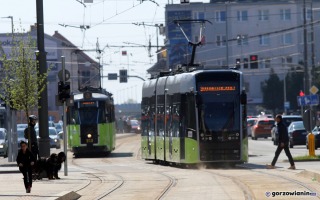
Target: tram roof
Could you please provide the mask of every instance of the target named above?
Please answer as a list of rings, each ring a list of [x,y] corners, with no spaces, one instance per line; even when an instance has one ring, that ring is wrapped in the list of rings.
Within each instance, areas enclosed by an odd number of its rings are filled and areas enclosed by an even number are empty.
[[[170,85],[170,90],[168,90],[168,94],[170,94],[178,92],[189,92],[191,87],[195,87],[195,84],[194,79],[195,75],[201,73],[206,72],[210,73],[215,72],[219,73],[232,72],[242,74],[242,72],[237,70],[231,69],[208,69],[204,70],[197,70],[190,72],[181,73],[163,76],[158,78],[149,80],[150,81],[145,81],[143,87],[144,88],[143,93],[143,97],[149,97],[154,95],[155,93],[155,84],[160,90],[164,84]],[[167,79],[167,81],[164,80]]]

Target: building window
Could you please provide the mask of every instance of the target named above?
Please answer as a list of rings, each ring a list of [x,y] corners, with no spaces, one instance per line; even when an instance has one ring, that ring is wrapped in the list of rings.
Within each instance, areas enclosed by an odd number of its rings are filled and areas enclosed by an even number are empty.
[[[292,33],[286,33],[282,35],[282,44],[286,45],[294,43],[291,41],[293,40],[292,37]]]
[[[260,21],[264,21],[269,20],[269,10],[260,10],[258,11],[259,13],[259,19]]]
[[[264,58],[264,64],[265,68],[270,68],[271,66],[271,59],[270,58],[266,58],[265,60]]]
[[[308,8],[306,8],[306,20],[311,20],[312,16],[312,9]],[[303,8],[301,11],[301,19],[304,20],[303,12]]]
[[[271,59],[269,58],[264,58],[266,59],[261,59],[259,67],[262,68],[270,68],[271,66]]]
[[[239,46],[242,45],[248,45],[248,35],[237,35],[237,43]]]
[[[223,46],[226,46],[226,36],[224,35],[217,35],[216,40],[217,46],[221,46],[219,47]]]
[[[259,38],[260,45],[265,46],[270,44],[270,39],[269,34],[267,35],[260,35]]]
[[[90,71],[84,71],[80,72],[82,73],[82,83],[85,85],[90,84]]]
[[[237,11],[237,20],[240,21],[248,21],[248,11]]]
[[[307,41],[308,43],[312,43],[313,41],[313,36],[312,32],[308,32],[307,35]]]
[[[288,56],[280,58],[282,59],[282,63],[285,68],[285,64],[292,64],[293,62],[293,60],[291,56]]]
[[[224,11],[216,11],[215,14],[215,21],[218,22],[225,22],[226,20],[226,12]]]
[[[280,12],[281,20],[291,20],[291,10],[289,9],[281,9]]]
[[[203,20],[205,19],[205,13],[203,12],[195,12],[194,15],[194,19]]]

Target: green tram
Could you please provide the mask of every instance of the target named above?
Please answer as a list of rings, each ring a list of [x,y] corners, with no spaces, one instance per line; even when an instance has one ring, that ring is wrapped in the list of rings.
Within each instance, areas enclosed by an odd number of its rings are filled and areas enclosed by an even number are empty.
[[[142,131],[141,150],[142,158],[146,160],[151,160],[157,163],[193,164],[206,163],[227,163],[234,164],[248,162],[248,140],[246,128],[246,94],[244,90],[242,71],[231,70],[199,70],[177,74],[169,73],[160,75],[160,77],[144,82],[142,98],[142,108],[141,125]]]
[[[93,155],[102,154],[108,154],[115,149],[115,135],[116,131],[115,126],[115,118],[114,103],[111,94],[106,92],[105,94],[101,93],[84,92],[79,94],[74,95],[74,106],[68,106],[67,115],[67,122],[68,144],[69,148],[71,148],[73,152],[75,157],[86,154],[95,154]]]

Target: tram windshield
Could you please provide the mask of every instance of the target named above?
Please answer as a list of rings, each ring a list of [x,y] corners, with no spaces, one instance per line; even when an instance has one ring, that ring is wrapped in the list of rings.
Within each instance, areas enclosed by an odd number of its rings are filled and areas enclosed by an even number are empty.
[[[200,90],[198,102],[199,107],[200,127],[205,133],[210,132],[217,132],[240,131],[240,100],[239,95],[236,89],[237,88],[234,83],[230,83],[226,85],[232,85],[227,87],[207,87],[206,84],[200,84]]]

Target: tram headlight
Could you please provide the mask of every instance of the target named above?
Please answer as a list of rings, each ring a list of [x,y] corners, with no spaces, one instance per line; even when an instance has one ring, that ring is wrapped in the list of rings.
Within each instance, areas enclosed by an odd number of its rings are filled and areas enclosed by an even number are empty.
[[[87,134],[87,138],[91,138],[93,136],[91,134]]]

